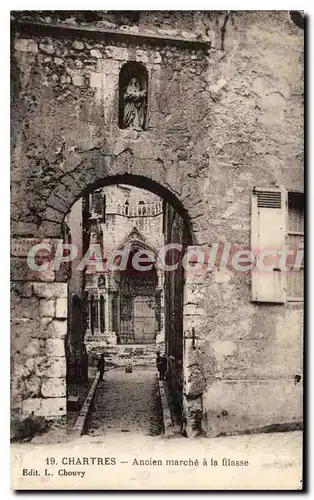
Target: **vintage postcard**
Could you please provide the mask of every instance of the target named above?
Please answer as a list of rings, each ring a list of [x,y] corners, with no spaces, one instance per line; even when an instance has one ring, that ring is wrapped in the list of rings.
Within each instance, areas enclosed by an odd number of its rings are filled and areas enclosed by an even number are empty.
[[[11,11],[11,488],[19,490],[302,490],[303,374],[304,179],[303,175],[304,13],[300,11]]]

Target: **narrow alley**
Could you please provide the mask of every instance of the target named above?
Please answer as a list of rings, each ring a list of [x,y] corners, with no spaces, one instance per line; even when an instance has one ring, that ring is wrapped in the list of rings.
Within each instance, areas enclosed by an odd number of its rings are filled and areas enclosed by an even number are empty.
[[[161,434],[162,430],[162,414],[158,389],[157,372],[155,366],[134,366],[132,373],[126,373],[125,368],[119,367],[105,372],[104,376],[104,380],[99,382],[94,399],[87,425],[87,433],[93,436],[99,435],[103,436],[109,433],[126,432],[152,436]]]

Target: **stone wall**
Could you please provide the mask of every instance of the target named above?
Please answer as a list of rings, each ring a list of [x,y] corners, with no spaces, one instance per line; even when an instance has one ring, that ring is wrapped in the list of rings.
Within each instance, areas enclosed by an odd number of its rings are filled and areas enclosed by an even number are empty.
[[[288,12],[248,12],[138,13],[133,16],[102,13],[87,20],[83,14],[33,14],[48,27],[14,24],[12,60],[12,234],[17,237],[60,237],[60,228],[65,214],[84,189],[117,182],[145,187],[172,203],[191,230],[192,244],[210,246],[216,242],[229,242],[247,250],[250,244],[250,206],[251,192],[254,186],[303,190],[303,33],[291,20]],[[208,435],[252,429],[257,426],[301,419],[302,388],[298,376],[302,375],[302,304],[259,304],[251,302],[249,274],[237,275],[215,269],[195,283],[187,283],[184,317],[185,336],[189,339],[193,325],[196,332],[196,345],[192,348],[187,340],[184,364],[186,393],[193,403],[186,412],[198,419],[201,410]],[[143,133],[118,129],[118,81],[120,69],[125,61],[135,61],[144,63],[149,74],[148,127]],[[12,16],[21,19],[33,15],[21,12]],[[64,29],[50,27],[57,20],[64,24]],[[17,386],[21,383],[20,374],[15,372]],[[116,34],[101,31],[111,27]]]
[[[12,315],[11,329],[12,339],[12,353],[11,368],[12,372],[11,405],[13,415],[17,416],[21,415],[26,416],[32,412],[36,415],[44,416],[50,419],[66,415],[66,388],[65,383],[66,371],[65,348],[64,343],[67,330],[67,287],[65,283],[14,282],[11,287]]]

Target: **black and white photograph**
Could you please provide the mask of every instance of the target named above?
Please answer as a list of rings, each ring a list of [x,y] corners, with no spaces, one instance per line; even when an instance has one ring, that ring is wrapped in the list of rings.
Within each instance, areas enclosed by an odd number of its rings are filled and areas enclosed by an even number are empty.
[[[304,264],[304,44],[306,13],[296,10],[10,10],[11,210],[11,366],[11,489],[16,490],[204,490],[303,490]]]

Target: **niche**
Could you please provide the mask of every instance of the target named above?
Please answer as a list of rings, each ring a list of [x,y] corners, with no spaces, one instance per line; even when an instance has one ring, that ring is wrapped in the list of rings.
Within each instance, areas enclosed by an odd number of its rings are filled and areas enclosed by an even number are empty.
[[[119,80],[119,128],[124,129],[131,129],[141,131],[146,129],[147,121],[147,101],[148,79],[148,74],[146,69],[141,63],[133,62],[128,62],[123,65],[120,71]]]

